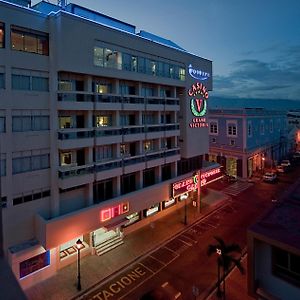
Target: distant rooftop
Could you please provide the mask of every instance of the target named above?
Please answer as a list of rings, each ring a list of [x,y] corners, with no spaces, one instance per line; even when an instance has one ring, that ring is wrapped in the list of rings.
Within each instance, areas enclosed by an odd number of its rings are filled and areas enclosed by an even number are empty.
[[[264,236],[266,239],[271,240],[288,245],[295,248],[300,249],[300,178],[295,184],[291,186],[289,190],[284,193],[281,198],[279,202],[272,208],[259,220],[256,223],[249,227],[249,231],[260,236]]]
[[[68,4],[64,9],[57,5],[44,1],[44,0],[31,7],[31,9],[38,11],[46,15],[50,15],[52,13],[56,13],[59,11],[63,10],[74,15],[97,23],[102,25],[116,29],[121,31],[126,32],[162,45],[182,51],[187,51],[172,41],[146,31],[142,30],[136,34],[136,27],[130,24],[111,17],[106,15],[72,3]],[[10,1],[16,1],[12,0]]]

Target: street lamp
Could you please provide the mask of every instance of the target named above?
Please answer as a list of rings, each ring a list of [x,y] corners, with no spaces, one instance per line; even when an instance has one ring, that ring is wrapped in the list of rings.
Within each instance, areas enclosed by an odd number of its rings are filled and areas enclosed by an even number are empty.
[[[80,291],[81,291],[81,285],[80,268],[80,251],[83,246],[83,244],[81,240],[79,238],[76,242],[76,246],[78,251],[77,270],[77,290]]]
[[[185,206],[184,213],[185,211],[184,218],[184,225],[187,225],[187,201],[186,203],[188,196],[188,195],[186,192],[184,195],[183,193],[180,197],[181,200],[185,200]]]

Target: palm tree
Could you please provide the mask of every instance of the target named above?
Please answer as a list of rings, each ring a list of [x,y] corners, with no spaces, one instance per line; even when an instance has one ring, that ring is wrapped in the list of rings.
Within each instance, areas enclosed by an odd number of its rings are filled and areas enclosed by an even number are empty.
[[[219,243],[211,245],[208,246],[207,255],[210,256],[215,253],[218,255],[217,258],[218,275],[217,290],[217,297],[221,297],[222,293],[223,295],[223,299],[225,299],[225,278],[227,273],[229,269],[232,265],[236,266],[242,274],[244,274],[244,270],[240,262],[240,258],[236,258],[230,253],[241,253],[241,249],[239,245],[235,243],[227,245],[225,243],[220,237],[215,237],[214,236],[215,240]],[[223,285],[223,293],[222,292],[220,288],[221,283],[220,276],[220,270],[222,266],[223,271],[223,275],[222,279]]]

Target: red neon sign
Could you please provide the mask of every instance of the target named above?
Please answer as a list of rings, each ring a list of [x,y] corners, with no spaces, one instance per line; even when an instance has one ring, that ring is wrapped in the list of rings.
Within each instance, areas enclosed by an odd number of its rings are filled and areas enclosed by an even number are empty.
[[[100,221],[103,222],[104,222],[116,217],[129,211],[129,204],[127,201],[126,203],[122,203],[112,207],[100,210]]]
[[[197,190],[198,188],[198,174],[197,174],[192,177],[176,182],[172,184],[172,193],[173,197],[176,197],[188,192]],[[222,177],[221,168],[217,168],[201,173],[201,186],[204,186]]]

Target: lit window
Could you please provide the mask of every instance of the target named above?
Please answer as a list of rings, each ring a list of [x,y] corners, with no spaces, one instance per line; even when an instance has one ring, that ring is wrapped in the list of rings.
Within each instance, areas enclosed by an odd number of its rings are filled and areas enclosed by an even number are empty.
[[[5,46],[5,28],[4,23],[0,22],[0,48],[4,48]]]
[[[111,123],[112,117],[110,116],[97,116],[96,119],[96,127],[105,127],[113,125]]]
[[[61,166],[68,165],[70,165],[72,162],[72,156],[71,152],[62,152],[61,155]]]
[[[59,128],[71,128],[72,126],[72,118],[69,116],[65,116],[63,117],[59,117]]]
[[[49,38],[47,33],[39,32],[31,29],[19,27],[12,25],[11,28],[11,49],[21,51],[39,54],[44,55],[49,55]]]

